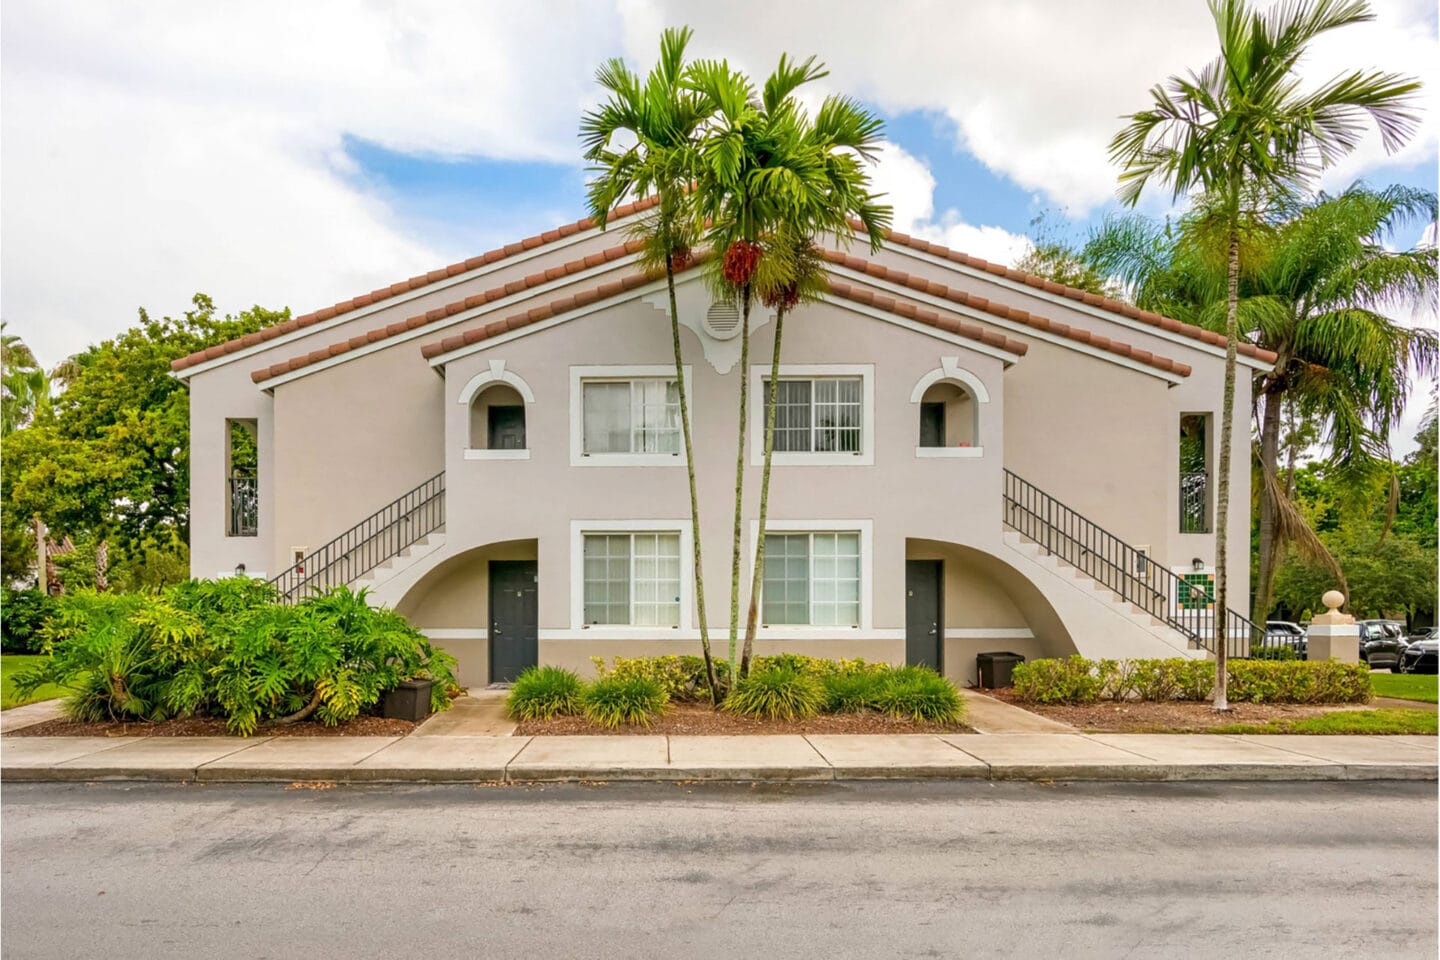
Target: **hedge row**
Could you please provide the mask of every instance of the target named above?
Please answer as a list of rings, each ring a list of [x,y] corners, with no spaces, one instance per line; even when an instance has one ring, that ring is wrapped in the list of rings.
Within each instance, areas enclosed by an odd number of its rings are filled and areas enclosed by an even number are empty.
[[[1086,704],[1103,700],[1202,701],[1212,698],[1216,665],[1210,660],[1166,659],[1092,660],[1076,655],[1063,659],[1041,659],[1017,665],[1013,674],[1016,698],[1035,703]],[[1337,661],[1312,661],[1233,659],[1227,662],[1227,697],[1230,702],[1276,703],[1367,703],[1373,695],[1368,667],[1363,664],[1344,664]]]
[[[904,719],[951,723],[963,719],[963,702],[952,683],[930,670],[918,667],[894,667],[857,660],[827,660],[790,654],[755,659],[750,675],[742,679],[725,695],[721,709],[738,714],[788,721],[808,719],[820,713],[880,712]],[[506,703],[511,717],[522,720],[581,715],[611,729],[624,723],[647,726],[674,701],[710,701],[702,658],[673,656],[616,658],[612,666],[596,656],[597,680],[587,684],[572,672],[556,667],[531,668],[518,678]]]

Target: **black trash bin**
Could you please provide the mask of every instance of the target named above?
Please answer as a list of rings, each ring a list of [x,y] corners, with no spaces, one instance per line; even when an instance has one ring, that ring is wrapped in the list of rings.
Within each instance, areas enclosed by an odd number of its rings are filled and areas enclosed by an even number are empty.
[[[1025,661],[1024,656],[1011,652],[987,652],[976,655],[981,688],[992,689],[1013,686],[1012,673],[1014,666]]]
[[[430,713],[432,680],[426,679],[408,679],[400,681],[397,687],[385,693],[382,702],[382,713],[385,718],[393,718],[409,720],[416,722],[424,721]]]

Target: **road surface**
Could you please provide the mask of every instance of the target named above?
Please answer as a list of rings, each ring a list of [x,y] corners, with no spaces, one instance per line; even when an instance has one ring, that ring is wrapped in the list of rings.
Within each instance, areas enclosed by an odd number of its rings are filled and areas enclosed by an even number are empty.
[[[0,939],[5,958],[350,958],[373,957],[675,958],[1114,957],[1436,957],[1437,807],[1435,784],[1103,784],[878,783],[806,786],[680,785],[290,788],[279,785],[6,785],[2,796]]]

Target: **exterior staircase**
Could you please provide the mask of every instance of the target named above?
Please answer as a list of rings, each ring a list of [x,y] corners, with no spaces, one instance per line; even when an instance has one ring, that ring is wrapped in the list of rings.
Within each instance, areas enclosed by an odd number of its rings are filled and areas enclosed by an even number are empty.
[[[443,547],[445,516],[445,475],[443,471],[401,496],[304,558],[272,580],[283,602],[293,603],[340,585],[366,586],[375,584],[386,571],[408,565]]]
[[[1110,605],[1116,614],[1172,648],[1217,652],[1216,615],[1207,589],[1155,563],[1146,555],[1007,469],[1004,475],[1004,541],[1018,553],[1081,590]],[[1264,644],[1264,630],[1231,608],[1224,615],[1227,656],[1243,657]]]

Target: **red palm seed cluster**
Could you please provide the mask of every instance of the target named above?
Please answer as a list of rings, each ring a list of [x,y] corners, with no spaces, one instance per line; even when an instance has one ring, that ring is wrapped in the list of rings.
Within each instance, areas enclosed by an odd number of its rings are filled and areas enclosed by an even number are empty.
[[[766,291],[762,297],[763,304],[770,308],[781,308],[788,311],[795,307],[799,300],[799,293],[798,286],[794,284],[789,284],[782,287]]]
[[[736,286],[742,286],[750,281],[754,274],[762,253],[760,244],[743,240],[736,240],[729,245],[724,256],[722,272],[727,281]]]

